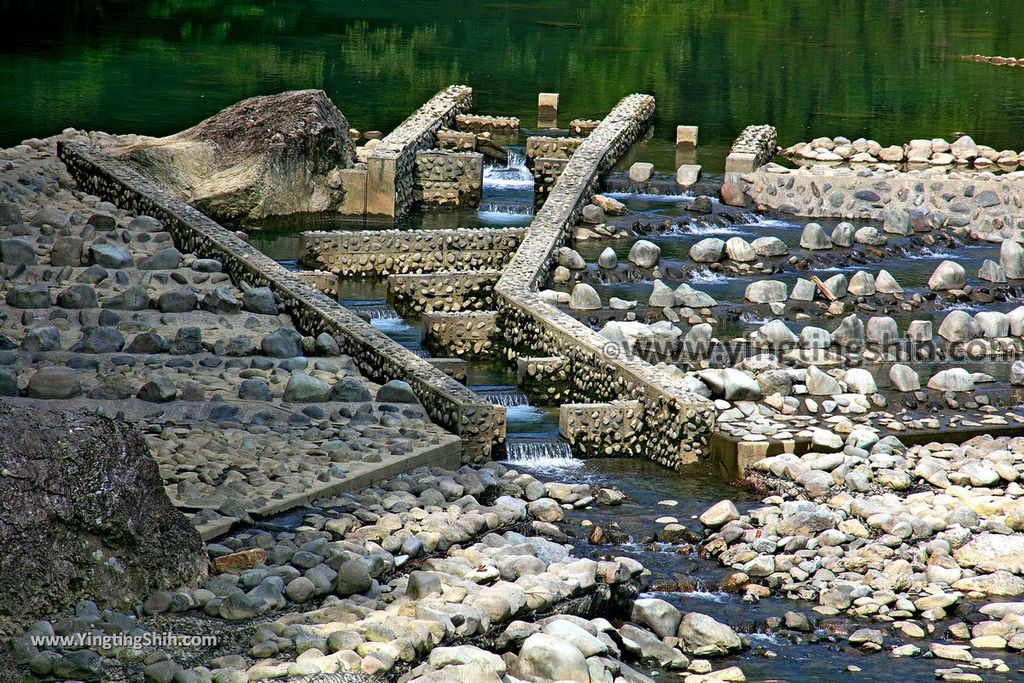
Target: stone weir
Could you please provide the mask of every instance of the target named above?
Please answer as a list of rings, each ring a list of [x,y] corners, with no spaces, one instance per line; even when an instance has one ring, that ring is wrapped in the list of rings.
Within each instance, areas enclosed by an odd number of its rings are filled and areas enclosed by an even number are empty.
[[[380,277],[396,274],[414,273],[418,274],[455,270],[500,269],[508,263],[523,237],[525,231],[521,228],[463,229],[416,231],[391,230],[346,232],[336,231],[308,231],[300,234],[299,261],[306,267],[329,271],[341,277]]]
[[[1024,171],[998,175],[986,172],[931,170],[896,171],[819,166],[791,169],[774,164],[768,164],[739,177],[742,200],[787,213],[812,217],[839,217],[882,221],[891,229],[902,230],[911,222],[927,222],[936,226],[967,227],[976,239],[998,242],[1005,238],[1024,239],[1024,219],[1021,209],[1024,204]]]
[[[124,208],[155,217],[164,223],[178,247],[203,257],[219,259],[234,281],[269,287],[281,298],[298,328],[311,335],[327,332],[335,338],[343,352],[349,355],[367,377],[383,383],[397,378],[408,382],[432,419],[462,438],[464,460],[480,462],[490,459],[493,448],[503,442],[505,431],[505,410],[487,402],[424,360],[416,356],[237,236],[186,203],[174,197],[129,167],[82,144],[63,142],[58,144],[58,155],[82,188]]]
[[[656,109],[653,96],[636,94],[625,97],[577,148],[527,232],[526,236],[495,288],[503,333],[510,356],[540,356],[564,358],[569,368],[569,394],[572,399],[599,401],[634,400],[640,412],[639,426],[622,455],[647,457],[674,469],[708,455],[709,445],[716,413],[712,402],[683,390],[664,373],[638,358],[628,357],[620,347],[540,297],[538,289],[544,285],[555,262],[557,249],[564,244],[595,191],[600,178],[645,131]]]
[[[437,132],[444,127],[451,127],[459,114],[468,112],[472,104],[472,90],[469,86],[452,85],[437,94],[383,139],[374,149],[366,164],[365,214],[397,218],[406,214],[414,203],[416,158],[418,152],[437,147]]]

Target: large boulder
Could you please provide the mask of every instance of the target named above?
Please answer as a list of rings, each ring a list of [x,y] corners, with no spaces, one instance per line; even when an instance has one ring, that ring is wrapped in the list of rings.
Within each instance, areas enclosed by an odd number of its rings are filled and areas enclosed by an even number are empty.
[[[141,138],[110,151],[193,205],[216,218],[236,219],[339,210],[345,197],[342,170],[353,167],[355,158],[346,118],[322,90],[303,90],[247,99],[229,107],[189,129],[164,138]]]
[[[124,609],[145,599],[153,591],[195,584],[205,577],[207,560],[204,545],[196,530],[168,499],[157,467],[140,433],[129,425],[108,418],[2,402],[0,409],[0,498],[0,546],[5,550],[0,557],[0,635],[40,618],[69,609],[82,599],[91,599],[105,607]]]
[[[685,654],[698,657],[723,656],[732,652],[742,649],[743,644],[739,636],[728,626],[704,614],[692,612],[683,616],[678,630],[679,645]]]
[[[549,683],[553,681],[571,681],[579,683],[589,683],[591,679],[585,658],[582,652],[572,644],[560,638],[544,633],[535,633],[525,640],[520,651],[515,673],[520,679],[542,683]]]

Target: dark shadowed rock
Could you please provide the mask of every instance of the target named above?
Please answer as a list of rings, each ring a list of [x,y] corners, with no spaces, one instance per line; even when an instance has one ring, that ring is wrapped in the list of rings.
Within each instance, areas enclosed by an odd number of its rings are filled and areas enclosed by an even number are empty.
[[[340,207],[344,197],[340,171],[354,165],[354,148],[348,136],[348,121],[322,90],[303,90],[247,99],[229,107],[189,129],[165,138],[144,138],[133,145],[110,150],[206,213],[219,218],[254,218],[303,212],[331,211]]]
[[[11,475],[0,478],[0,544],[5,550],[0,556],[0,633],[72,607],[81,598],[91,599],[105,607],[127,608],[157,589],[193,585],[205,575],[206,557],[201,539],[188,520],[170,505],[157,468],[139,432],[124,423],[91,415],[0,402],[0,466]]]

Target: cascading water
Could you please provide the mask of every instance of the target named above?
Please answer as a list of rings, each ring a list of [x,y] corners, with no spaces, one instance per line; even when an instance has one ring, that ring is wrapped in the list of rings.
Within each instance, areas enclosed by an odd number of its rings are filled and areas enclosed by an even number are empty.
[[[532,192],[534,183],[533,175],[526,165],[525,156],[521,151],[509,147],[506,163],[502,165],[495,164],[485,166],[484,170],[483,185],[485,191],[489,189],[496,190],[528,190]]]
[[[534,467],[561,467],[578,465],[583,463],[574,457],[569,444],[556,438],[529,438],[510,434],[505,446],[508,462]]]
[[[483,387],[473,389],[481,397],[496,405],[506,407],[512,407],[525,406],[529,405],[528,399],[524,394],[513,388],[504,388],[498,389]]]

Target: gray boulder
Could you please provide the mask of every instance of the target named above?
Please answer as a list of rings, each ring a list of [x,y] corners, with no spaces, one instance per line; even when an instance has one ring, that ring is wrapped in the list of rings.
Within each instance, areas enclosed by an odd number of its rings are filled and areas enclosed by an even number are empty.
[[[169,503],[156,463],[140,433],[130,425],[95,415],[0,403],[0,467],[18,476],[0,476],[0,544],[6,552],[0,553],[0,635],[12,635],[15,630],[45,616],[70,610],[82,599],[95,600],[102,608],[127,609],[157,590],[193,585],[205,577],[207,558],[203,542],[190,522]]]
[[[725,251],[725,242],[718,238],[705,238],[692,245],[689,251],[689,255],[692,260],[699,263],[708,263],[717,262],[721,260]]]
[[[742,640],[730,627],[717,621],[711,617],[697,612],[691,612],[683,616],[678,631],[679,645],[683,652],[688,655],[701,657],[711,657],[722,656],[741,650],[743,646]]]
[[[571,293],[569,304],[569,308],[573,310],[600,310],[602,306],[600,297],[593,287],[585,283],[580,283],[575,285]]]
[[[929,288],[934,291],[944,291],[963,288],[966,282],[966,273],[964,269],[960,264],[953,261],[946,260],[939,264],[929,279],[928,284]]]
[[[1024,279],[1024,248],[1016,240],[1010,239],[1004,239],[1000,248],[1000,265],[1007,278],[1012,279]]]
[[[804,226],[800,239],[800,247],[809,250],[827,250],[832,248],[833,244],[829,236],[825,233],[820,224],[811,222]]]
[[[660,262],[661,250],[656,244],[646,240],[639,240],[631,246],[627,259],[632,263],[641,268],[652,268]]]

